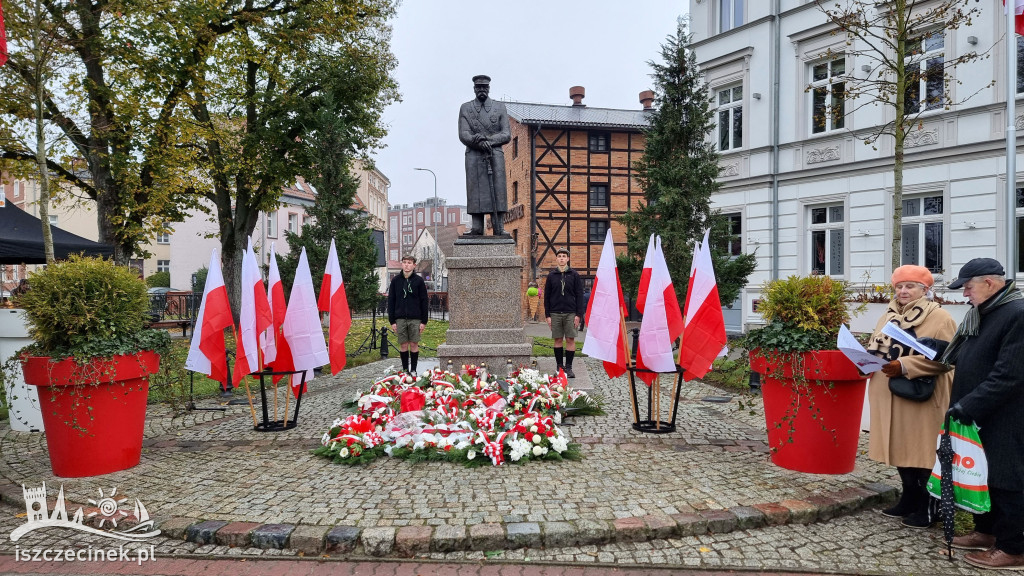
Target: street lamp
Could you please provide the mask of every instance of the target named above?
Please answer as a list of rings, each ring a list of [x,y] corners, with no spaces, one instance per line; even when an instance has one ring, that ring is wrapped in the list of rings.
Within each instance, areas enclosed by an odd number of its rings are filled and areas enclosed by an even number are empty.
[[[438,207],[437,186],[436,174],[431,169],[425,168],[414,168],[414,170],[421,171],[426,171],[431,173],[433,177],[434,187],[434,195],[435,203],[431,212],[431,218],[433,222],[433,234],[435,243],[435,247],[432,268],[435,292],[440,290],[439,280],[440,270],[440,265],[438,259],[438,247],[437,224],[437,219],[435,213]]]

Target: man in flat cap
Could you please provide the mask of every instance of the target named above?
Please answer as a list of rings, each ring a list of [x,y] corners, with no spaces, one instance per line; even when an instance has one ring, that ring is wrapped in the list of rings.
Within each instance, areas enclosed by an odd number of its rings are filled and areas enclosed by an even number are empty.
[[[556,250],[556,266],[547,276],[544,289],[545,316],[552,333],[557,370],[564,367],[567,378],[576,378],[572,368],[575,351],[575,340],[584,315],[587,303],[583,296],[584,291],[583,282],[578,273],[569,266],[569,250],[563,247]]]
[[[953,547],[976,551],[964,555],[965,561],[975,566],[992,569],[1024,569],[1024,428],[1024,297],[1012,281],[1007,281],[1002,263],[990,258],[976,258],[966,263],[949,288],[960,289],[972,305],[950,343],[933,342],[942,353],[939,359],[946,364],[956,365],[948,415],[964,423],[976,422],[989,465],[988,484],[991,501],[991,512],[975,516],[975,532],[954,538]]]
[[[484,74],[473,77],[475,99],[462,105],[459,114],[459,136],[466,149],[465,159],[467,194],[467,212],[473,217],[469,235],[484,235],[484,214],[491,214],[494,235],[505,235],[503,228],[503,219],[507,209],[505,163],[502,146],[511,140],[508,115],[504,104],[488,98],[490,78]]]

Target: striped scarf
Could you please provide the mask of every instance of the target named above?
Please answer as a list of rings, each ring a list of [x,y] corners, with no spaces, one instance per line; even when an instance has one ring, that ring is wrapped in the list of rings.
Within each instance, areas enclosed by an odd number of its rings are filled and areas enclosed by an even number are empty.
[[[981,316],[980,307],[971,306],[953,337],[939,360],[942,364],[951,365],[956,364],[961,347],[967,338],[977,336],[980,328]],[[980,305],[987,312],[1011,301],[1024,299],[1024,295],[1016,289],[1015,282],[1009,281],[999,293]]]

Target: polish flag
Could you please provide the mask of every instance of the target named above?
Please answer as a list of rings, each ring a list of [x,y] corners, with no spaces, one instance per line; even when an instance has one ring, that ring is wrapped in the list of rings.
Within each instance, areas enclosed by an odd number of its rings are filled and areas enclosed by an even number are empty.
[[[679,355],[679,365],[685,369],[684,377],[686,381],[702,377],[710,370],[713,360],[724,352],[727,340],[722,309],[710,251],[708,229],[699,248],[695,254],[690,276],[685,304],[685,329]]]
[[[645,257],[640,279],[637,297],[635,304],[638,311],[643,314],[650,282],[652,270],[652,259],[655,249],[655,235],[651,234]]]
[[[603,361],[604,368],[609,377],[614,378],[627,372],[628,358],[623,320],[625,307],[618,275],[611,229],[606,232],[606,238],[593,284],[585,316],[587,336],[584,342],[583,353],[589,356]]]
[[[295,276],[282,328],[283,337],[292,353],[292,370],[305,372],[305,383],[311,381],[314,375],[313,370],[330,362],[317,308],[317,303],[305,249],[303,247]],[[298,394],[298,385],[292,377],[292,393]]]
[[[683,319],[667,265],[661,247],[660,237],[655,240],[654,252],[651,259],[652,269],[639,336],[637,359],[637,365],[658,373],[675,372],[676,368],[672,347],[673,343],[683,331]],[[655,374],[640,372],[640,377],[649,385],[654,380]]]
[[[214,248],[209,266],[202,300],[199,310],[188,355],[185,364],[185,369],[205,374],[214,380],[221,382],[223,388],[228,389],[228,376],[224,330],[233,327],[233,321],[228,296],[216,250]]]
[[[281,281],[276,257],[275,244],[271,242],[269,262],[269,269],[267,289],[267,299],[271,314],[272,323],[266,332],[260,334],[260,340],[264,353],[264,362],[269,365],[276,361],[278,356],[279,330],[284,318],[286,307],[284,299],[283,285]]]
[[[240,285],[241,292],[239,328],[237,340],[236,360],[233,376],[233,381],[236,387],[246,375],[262,370],[260,338],[274,324],[267,294],[259,268],[250,237],[242,261]]]
[[[8,58],[8,52],[2,8],[2,2],[0,2],[0,66],[3,66],[6,62]]]
[[[318,305],[319,311],[329,313],[329,322],[328,347],[332,374],[336,374],[342,370],[346,364],[345,345],[345,339],[351,326],[351,313],[349,308],[334,239],[332,238],[325,272],[320,290]]]
[[[1014,10],[1015,16],[1014,20],[1015,22],[1015,33],[1019,35],[1024,35],[1024,0],[1015,0],[1014,6],[1015,6]],[[1003,0],[1004,10],[1005,15],[1006,0]]]

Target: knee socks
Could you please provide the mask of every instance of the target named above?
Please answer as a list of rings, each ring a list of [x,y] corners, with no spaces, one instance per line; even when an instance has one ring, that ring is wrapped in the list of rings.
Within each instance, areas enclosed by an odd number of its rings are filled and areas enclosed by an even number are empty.
[[[555,347],[554,352],[556,363],[557,368],[563,368],[563,351],[564,351],[563,347]]]
[[[406,373],[409,369],[409,351],[400,351],[400,355],[402,364],[402,370]]]
[[[418,355],[418,351],[410,351],[411,361],[411,369],[414,373],[417,369]]]
[[[571,371],[575,352],[574,350],[567,350],[564,352],[565,358],[565,367]]]

